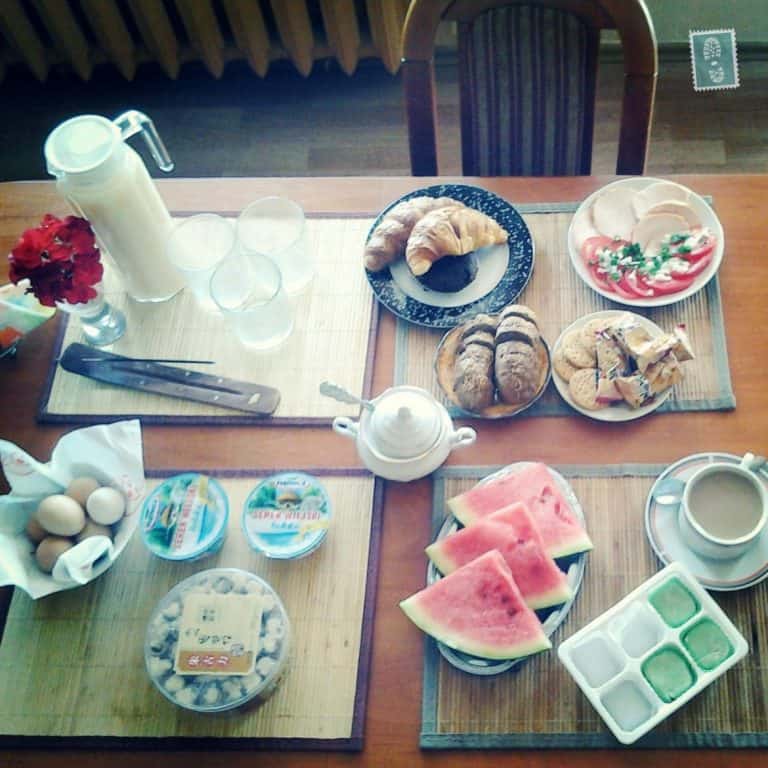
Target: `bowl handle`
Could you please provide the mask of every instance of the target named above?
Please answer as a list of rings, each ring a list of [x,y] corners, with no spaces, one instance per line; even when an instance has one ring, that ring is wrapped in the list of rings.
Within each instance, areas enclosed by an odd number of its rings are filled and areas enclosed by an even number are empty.
[[[451,448],[456,447],[470,445],[476,441],[477,433],[472,427],[462,427],[451,434]]]
[[[341,416],[333,418],[332,429],[339,434],[353,439],[357,437],[359,429],[359,423],[347,417]]]

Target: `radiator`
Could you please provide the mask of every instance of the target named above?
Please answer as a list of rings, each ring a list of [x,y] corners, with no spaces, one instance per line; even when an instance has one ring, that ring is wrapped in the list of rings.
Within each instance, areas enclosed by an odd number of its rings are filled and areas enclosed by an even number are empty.
[[[139,64],[154,60],[170,78],[176,78],[183,64],[190,61],[202,62],[214,78],[221,76],[228,61],[245,59],[256,74],[265,77],[272,62],[287,59],[306,77],[317,60],[335,59],[343,71],[351,75],[362,58],[378,58],[391,74],[399,68],[401,53],[401,32],[409,0],[0,0],[0,79],[14,66],[24,66],[43,82],[53,67],[68,67],[87,81],[96,66],[113,66],[127,79],[132,79]]]

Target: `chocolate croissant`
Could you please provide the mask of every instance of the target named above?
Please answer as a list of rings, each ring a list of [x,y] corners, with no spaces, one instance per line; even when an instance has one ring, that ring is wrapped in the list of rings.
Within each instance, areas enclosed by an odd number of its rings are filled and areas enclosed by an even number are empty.
[[[469,208],[448,207],[435,209],[425,215],[415,224],[406,245],[406,260],[414,276],[424,275],[436,261],[446,256],[456,256],[465,254],[485,246],[506,242],[508,234],[497,222],[482,212]]]
[[[465,204],[448,197],[435,198],[427,196],[418,196],[402,202],[394,206],[384,215],[372,234],[365,248],[364,259],[366,269],[374,272],[383,269],[402,255],[409,237],[416,223],[428,213],[438,208],[463,208]]]

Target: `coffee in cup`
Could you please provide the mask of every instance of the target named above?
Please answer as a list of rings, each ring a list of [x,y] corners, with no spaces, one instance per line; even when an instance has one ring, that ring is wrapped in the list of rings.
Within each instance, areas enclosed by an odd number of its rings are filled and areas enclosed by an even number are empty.
[[[747,453],[739,464],[735,464],[717,461],[702,467],[687,480],[678,516],[678,520],[682,537],[686,544],[700,555],[718,560],[731,559],[739,556],[752,546],[765,527],[768,520],[768,494],[764,482],[749,466],[755,457]]]

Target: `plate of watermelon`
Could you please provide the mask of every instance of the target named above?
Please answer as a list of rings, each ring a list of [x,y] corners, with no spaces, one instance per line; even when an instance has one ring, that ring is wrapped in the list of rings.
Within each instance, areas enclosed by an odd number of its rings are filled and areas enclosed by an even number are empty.
[[[440,653],[453,667],[477,675],[495,675],[513,668],[534,653],[551,649],[550,637],[565,619],[580,588],[591,541],[585,529],[584,515],[573,489],[559,473],[542,463],[516,462],[483,479],[473,488],[447,501],[450,512],[427,551],[430,562],[427,573],[427,587],[401,603],[403,610],[416,625],[436,639]]]

